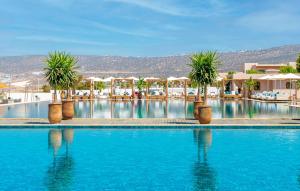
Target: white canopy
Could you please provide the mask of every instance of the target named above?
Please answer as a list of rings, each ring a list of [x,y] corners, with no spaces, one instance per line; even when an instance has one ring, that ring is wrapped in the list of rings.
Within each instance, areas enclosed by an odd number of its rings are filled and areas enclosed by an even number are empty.
[[[187,80],[190,78],[184,77],[179,77],[177,78],[172,76],[166,79],[169,81],[173,81],[180,80]]]
[[[261,80],[270,80],[274,79],[273,76],[269,75],[267,75],[265,76],[258,78]]]
[[[180,80],[189,80],[189,78],[185,77],[179,77]]]
[[[112,79],[114,79],[114,77],[107,77],[109,78],[101,79],[102,82],[111,82]]]
[[[278,75],[273,75],[271,79],[280,80],[289,79],[287,78],[286,77],[284,74],[276,74]]]
[[[178,80],[178,78],[171,76],[172,77],[168,77],[167,80],[169,81],[173,81]]]
[[[159,80],[161,78],[152,77],[148,77],[144,79],[145,81],[150,80]]]
[[[90,77],[86,79],[96,82],[102,81],[102,79],[100,78],[94,77]]]
[[[131,77],[126,78],[128,79],[132,79],[130,80],[138,81],[139,79],[135,77],[131,76]]]
[[[290,73],[288,74],[280,74],[272,76],[272,79],[284,80],[289,79],[300,79],[300,76]]]
[[[285,75],[286,79],[293,79],[297,80],[300,79],[300,76],[290,73]]]

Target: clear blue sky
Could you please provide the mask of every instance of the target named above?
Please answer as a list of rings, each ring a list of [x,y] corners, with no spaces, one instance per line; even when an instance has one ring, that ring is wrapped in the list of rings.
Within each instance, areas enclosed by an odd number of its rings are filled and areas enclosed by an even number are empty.
[[[11,55],[46,54],[50,51],[57,50],[63,50],[75,54],[110,55],[135,56],[158,56],[190,53],[201,50],[233,51],[238,50],[266,48],[289,44],[300,44],[300,0],[294,0],[212,0],[1,0],[0,15],[0,56]]]

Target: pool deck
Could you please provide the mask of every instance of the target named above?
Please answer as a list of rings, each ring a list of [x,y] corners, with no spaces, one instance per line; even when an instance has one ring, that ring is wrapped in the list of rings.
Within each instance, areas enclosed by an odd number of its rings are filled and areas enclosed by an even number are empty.
[[[48,120],[44,118],[15,118],[11,119],[7,118],[5,119],[1,118],[0,121],[0,127],[28,126],[41,126],[59,126],[66,127],[70,126],[74,127],[78,126],[101,127],[114,127],[118,126],[129,127],[152,127],[150,126],[161,127],[165,126],[174,127],[210,127],[214,126],[219,127],[224,126],[228,127],[231,126],[235,127],[242,126],[258,126],[262,127],[273,126],[284,126],[294,128],[300,128],[300,119],[283,118],[269,119],[258,119],[236,118],[232,119],[228,118],[224,119],[213,119],[211,123],[207,125],[199,124],[198,120],[190,119],[172,119],[162,118],[140,119],[99,119],[81,118],[77,118],[70,120],[64,120],[59,124],[53,125],[49,125]]]

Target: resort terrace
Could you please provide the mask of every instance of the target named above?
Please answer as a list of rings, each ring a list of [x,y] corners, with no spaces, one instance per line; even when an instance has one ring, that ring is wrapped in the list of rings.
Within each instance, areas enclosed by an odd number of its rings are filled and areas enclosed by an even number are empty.
[[[101,76],[86,76],[80,80],[81,88],[74,88],[70,94],[74,102],[74,119],[62,121],[62,126],[72,125],[113,126],[131,126],[148,125],[176,126],[180,125],[194,127],[202,127],[195,118],[195,108],[194,103],[198,98],[198,90],[200,90],[199,95],[203,100],[204,96],[203,89],[196,87],[189,78],[183,76],[179,77],[170,76],[166,78],[150,77],[120,77],[112,76],[105,78]],[[219,73],[214,83],[207,88],[208,104],[212,109],[212,123],[207,126],[221,125],[230,126],[249,125],[257,126],[261,124],[272,125],[297,125],[300,114],[298,104],[300,92],[296,82],[300,79],[300,75],[296,73],[279,74],[277,69],[284,66],[296,67],[294,63],[282,64],[269,64],[245,63],[244,68],[245,72],[235,72]],[[33,125],[37,126],[47,124],[48,105],[53,98],[54,90],[47,92],[41,92],[41,88],[32,81],[26,80],[0,84],[0,88],[2,92],[0,99],[0,125],[4,126],[9,124],[22,125]],[[57,99],[63,101],[69,96],[66,91],[57,90]],[[250,74],[246,72],[250,70],[264,70],[264,73]],[[251,79],[254,86],[250,89],[247,84]]]

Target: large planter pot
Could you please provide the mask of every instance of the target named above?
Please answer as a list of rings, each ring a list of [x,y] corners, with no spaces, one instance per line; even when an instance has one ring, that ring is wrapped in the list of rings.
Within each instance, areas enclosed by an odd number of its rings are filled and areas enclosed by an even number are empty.
[[[197,119],[198,119],[199,113],[199,109],[198,109],[202,104],[203,106],[203,101],[195,101],[194,104],[194,118]]]
[[[212,116],[212,111],[211,106],[203,105],[198,108],[199,116],[198,114],[198,119],[201,125],[202,124],[209,124],[211,122]]]
[[[62,114],[63,120],[68,120],[73,118],[74,114],[74,104],[73,100],[66,100],[62,102]]]
[[[60,103],[52,103],[48,105],[48,119],[50,124],[53,124],[60,123],[62,119],[62,104]]]

